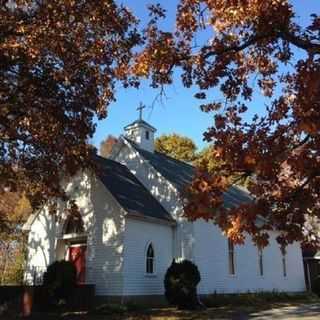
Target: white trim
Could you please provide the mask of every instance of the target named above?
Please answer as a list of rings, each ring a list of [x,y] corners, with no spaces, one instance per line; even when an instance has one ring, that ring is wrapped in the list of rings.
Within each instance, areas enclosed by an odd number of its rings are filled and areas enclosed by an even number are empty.
[[[139,156],[141,162],[144,163],[145,163],[152,168],[152,169],[156,175],[157,176],[162,178],[168,185],[172,190],[174,192],[180,197],[180,193],[176,187],[167,179],[146,159],[141,155],[139,151],[134,148],[134,146],[132,146],[131,141],[125,137],[121,136],[119,137],[123,139],[124,145],[128,146],[131,151]],[[121,147],[118,152],[119,153],[121,149]],[[141,183],[144,185],[144,184],[142,181]],[[140,181],[138,177],[136,176],[138,179]]]
[[[152,217],[140,214],[139,212],[128,212],[126,211],[127,214],[125,216],[132,219],[144,221],[151,223],[167,225],[169,226],[176,227],[177,223],[175,220],[169,221],[171,220],[166,220],[154,217]]]
[[[63,237],[59,238],[65,240],[70,240],[83,239],[87,238],[87,233],[73,233],[69,234],[65,234],[61,236]]]
[[[22,231],[26,231],[26,232],[30,231],[32,226],[39,214],[40,214],[41,210],[43,210],[44,206],[43,206],[30,215],[26,222],[24,223],[22,227]]]
[[[85,243],[80,244],[82,243],[78,244],[72,244],[68,245],[68,248],[73,247],[87,247],[87,244]]]

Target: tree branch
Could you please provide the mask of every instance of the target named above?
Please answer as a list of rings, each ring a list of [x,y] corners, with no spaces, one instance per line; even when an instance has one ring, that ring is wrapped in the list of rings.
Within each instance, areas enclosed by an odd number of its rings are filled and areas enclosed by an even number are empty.
[[[280,31],[279,34],[280,38],[287,41],[292,44],[301,49],[303,49],[311,53],[315,53],[320,54],[320,43],[315,43],[305,38],[299,37],[289,32],[285,31]]]
[[[210,51],[206,54],[204,56],[205,59],[211,56],[220,54],[224,54],[232,51],[237,52],[241,51],[252,45],[261,40],[265,39],[269,37],[273,37],[276,35],[273,33],[267,33],[269,34],[264,34],[256,35],[250,38],[242,44],[240,45],[235,45],[227,47],[214,51]]]
[[[229,52],[237,52],[241,51],[254,44],[262,40],[269,38],[279,38],[289,42],[299,48],[307,51],[314,54],[320,54],[320,43],[316,43],[309,40],[305,38],[299,37],[290,32],[281,30],[281,31],[259,34],[253,36],[243,43],[238,45],[235,45],[212,51],[207,52],[204,56],[205,59],[211,56],[228,53]]]

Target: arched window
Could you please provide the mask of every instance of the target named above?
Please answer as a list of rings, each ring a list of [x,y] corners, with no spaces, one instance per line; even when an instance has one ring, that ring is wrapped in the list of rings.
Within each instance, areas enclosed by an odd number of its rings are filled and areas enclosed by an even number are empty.
[[[233,241],[230,239],[228,239],[228,250],[229,268],[229,274],[231,275],[235,275],[235,250]]]
[[[264,275],[264,271],[263,256],[263,250],[262,248],[258,248],[258,259],[259,271],[259,275],[262,276]]]
[[[286,255],[286,250],[283,246],[281,249],[282,259],[282,266],[283,276],[286,277],[287,275],[287,270]]]
[[[147,249],[146,254],[146,273],[149,274],[153,274],[154,272],[154,258],[155,260],[154,249],[152,243],[150,243]]]
[[[66,224],[64,230],[64,234],[75,234],[83,233],[84,231],[83,223],[82,219],[80,215],[71,215],[66,222]]]

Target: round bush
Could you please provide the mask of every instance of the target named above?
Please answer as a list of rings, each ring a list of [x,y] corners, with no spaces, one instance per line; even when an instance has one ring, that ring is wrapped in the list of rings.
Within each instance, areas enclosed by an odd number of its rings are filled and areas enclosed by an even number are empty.
[[[50,300],[51,299],[54,300],[50,302],[56,303],[62,300],[67,301],[72,291],[76,284],[76,268],[71,262],[62,260],[61,261],[57,261],[48,266],[47,270],[44,274],[43,280],[43,284],[48,290]]]
[[[165,291],[165,295],[169,303],[176,306],[181,309],[197,309],[200,305],[197,294],[197,286],[201,279],[199,271],[196,265],[190,261],[186,260],[176,263],[174,259],[172,263],[168,269],[166,273],[164,281]]]

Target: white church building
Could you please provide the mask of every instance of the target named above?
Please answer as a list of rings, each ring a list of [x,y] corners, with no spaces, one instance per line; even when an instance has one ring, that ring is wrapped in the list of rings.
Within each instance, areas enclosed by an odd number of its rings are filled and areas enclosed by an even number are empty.
[[[56,260],[66,259],[73,261],[77,269],[79,283],[95,284],[96,296],[103,296],[121,301],[134,298],[158,298],[164,295],[164,276],[173,259],[190,259],[198,266],[201,276],[201,281],[198,287],[199,294],[252,292],[259,291],[273,291],[300,292],[305,290],[305,285],[302,254],[299,243],[292,244],[283,253],[275,240],[277,232],[270,232],[270,244],[260,252],[248,236],[243,246],[234,245],[224,236],[219,228],[211,223],[200,220],[189,222],[183,216],[182,191],[191,180],[195,170],[193,166],[171,158],[154,150],[154,137],[156,129],[140,118],[124,128],[125,132],[113,149],[110,159],[96,157],[99,168],[98,173],[84,172],[80,173],[65,185],[66,192],[77,203],[82,216],[70,218],[66,215],[64,204],[58,203],[58,215],[50,215],[47,208],[43,208],[31,216],[23,228],[28,231],[28,256],[25,280],[35,284],[47,266]],[[224,194],[225,206],[230,207],[251,199],[247,192],[239,188],[234,187]]]

